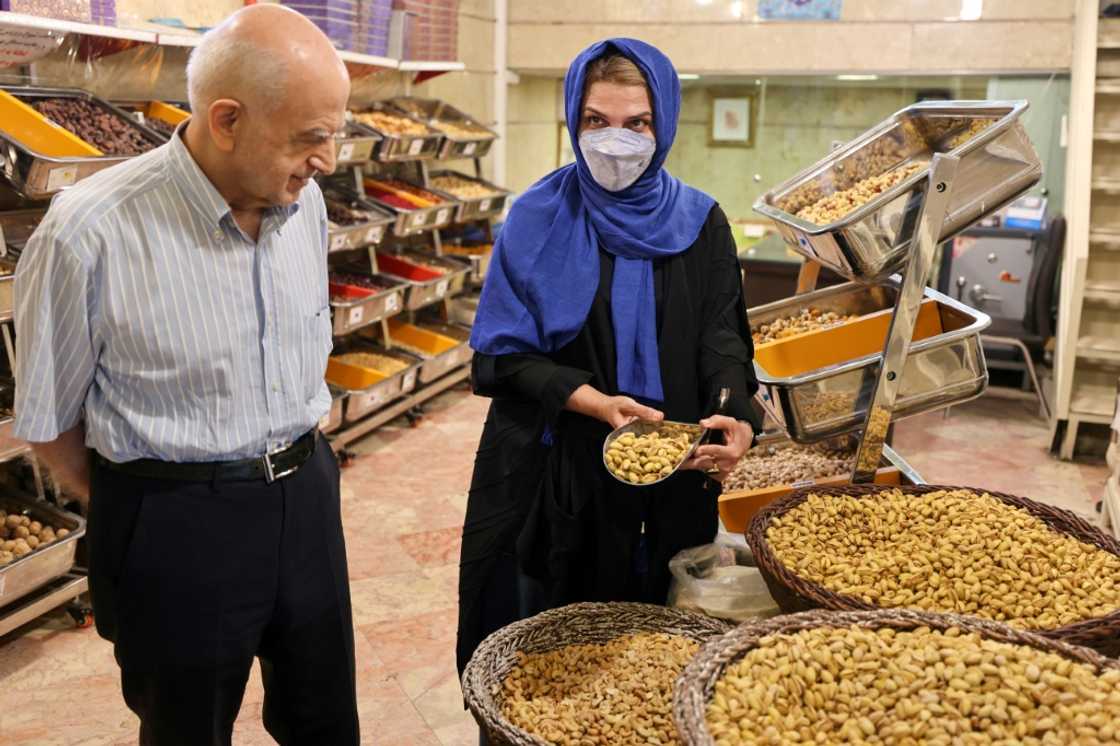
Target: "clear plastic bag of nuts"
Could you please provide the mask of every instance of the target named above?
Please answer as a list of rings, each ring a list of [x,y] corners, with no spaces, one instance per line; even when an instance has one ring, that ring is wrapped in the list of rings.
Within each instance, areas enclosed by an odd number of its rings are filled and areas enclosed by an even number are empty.
[[[748,547],[718,542],[683,550],[670,560],[669,567],[672,576],[668,599],[669,606],[703,613],[713,617],[739,622],[776,616],[779,610],[767,587]]]

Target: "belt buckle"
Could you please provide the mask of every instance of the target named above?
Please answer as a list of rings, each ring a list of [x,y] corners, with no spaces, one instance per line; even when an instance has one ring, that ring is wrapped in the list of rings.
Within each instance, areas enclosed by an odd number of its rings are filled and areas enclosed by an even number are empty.
[[[282,453],[290,448],[290,447],[265,454],[262,458],[265,473],[266,483],[271,484],[278,480],[290,475],[296,471],[299,467],[294,465],[286,469],[278,471],[277,472],[272,462],[272,457]]]

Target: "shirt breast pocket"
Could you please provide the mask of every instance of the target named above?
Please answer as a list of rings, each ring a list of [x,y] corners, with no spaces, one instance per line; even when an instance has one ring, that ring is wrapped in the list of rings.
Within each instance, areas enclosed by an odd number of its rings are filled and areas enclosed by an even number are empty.
[[[304,320],[304,337],[302,346],[304,399],[309,401],[317,396],[324,383],[327,360],[333,347],[331,310],[329,306],[325,306]]]

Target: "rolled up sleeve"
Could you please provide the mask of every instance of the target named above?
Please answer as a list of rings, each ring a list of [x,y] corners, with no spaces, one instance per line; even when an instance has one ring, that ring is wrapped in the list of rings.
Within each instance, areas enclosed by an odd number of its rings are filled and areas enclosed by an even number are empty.
[[[16,373],[15,436],[31,442],[48,442],[78,424],[87,393],[93,380],[96,362],[90,322],[92,303],[91,274],[84,265],[74,246],[65,245],[57,239],[48,219],[30,239],[22,254],[15,277]]]

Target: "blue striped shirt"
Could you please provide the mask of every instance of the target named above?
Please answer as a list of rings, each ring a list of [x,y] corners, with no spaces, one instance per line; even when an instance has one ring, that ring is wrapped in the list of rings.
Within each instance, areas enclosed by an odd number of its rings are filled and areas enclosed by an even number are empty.
[[[15,436],[34,442],[49,442],[84,419],[87,445],[116,462],[142,458],[189,462],[245,458],[282,448],[315,425],[331,406],[323,375],[332,343],[326,264],[327,238],[326,212],[319,186],[310,182],[293,206],[266,210],[256,244],[241,231],[223,198],[200,169],[177,132],[169,144],[97,174],[60,193],[23,251],[15,277],[17,348]]]

